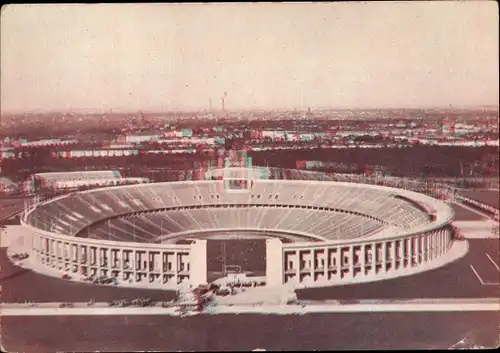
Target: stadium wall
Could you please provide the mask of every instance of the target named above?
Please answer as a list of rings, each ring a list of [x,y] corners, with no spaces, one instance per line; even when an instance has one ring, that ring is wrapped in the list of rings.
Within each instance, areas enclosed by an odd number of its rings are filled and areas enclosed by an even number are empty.
[[[55,273],[86,277],[91,275],[98,276],[115,277],[122,282],[139,283],[161,284],[166,288],[174,289],[185,280],[199,284],[207,281],[206,262],[206,240],[197,240],[188,245],[176,244],[161,244],[131,243],[73,237],[47,232],[37,229],[26,223],[26,214],[21,221],[22,225],[30,230],[31,237],[25,240],[26,247],[30,252],[30,260],[35,270],[46,269],[51,274]]]
[[[450,226],[454,214],[443,202],[433,203],[437,217],[434,222],[410,233],[348,240],[283,244],[279,239],[268,239],[267,244],[266,280],[268,285],[281,285],[291,283],[298,287],[327,286],[366,282],[397,277],[424,270],[431,265],[439,262],[450,249],[453,241],[453,232]],[[205,240],[197,240],[188,245],[176,244],[156,244],[123,242],[72,237],[65,235],[41,230],[27,223],[27,216],[36,209],[36,206],[24,214],[21,222],[31,233],[31,237],[26,239],[32,264],[36,267],[48,270],[51,274],[77,276],[102,276],[115,277],[122,281],[144,286],[150,283],[160,285],[166,289],[174,289],[186,279],[195,285],[207,283],[207,253]],[[425,203],[427,196],[400,189],[398,192]],[[362,187],[393,190],[392,188],[368,185]],[[67,196],[62,196],[46,202],[52,202]]]
[[[268,244],[267,261],[267,280],[269,284],[280,285],[291,283],[297,288],[328,286],[369,282],[399,277],[423,271],[434,265],[450,250],[454,237],[453,229],[448,224],[428,232],[405,235],[384,239],[371,239],[354,241],[314,243],[294,243],[284,244],[273,242]]]
[[[352,240],[339,242],[294,243],[284,244],[278,239],[268,239],[266,243],[266,283],[270,286],[292,284],[298,288],[326,286],[368,282],[398,277],[419,271],[440,259],[450,249],[453,239],[452,227],[445,225],[437,229],[425,233],[407,234],[385,239]],[[24,226],[31,229],[32,235],[27,244],[31,252],[31,261],[61,275],[66,274],[73,276],[102,276],[115,277],[120,281],[138,284],[142,286],[149,284],[161,285],[167,289],[175,289],[184,279],[195,285],[207,283],[207,259],[206,240],[196,240],[189,245],[132,243],[71,237],[35,229],[21,220]]]

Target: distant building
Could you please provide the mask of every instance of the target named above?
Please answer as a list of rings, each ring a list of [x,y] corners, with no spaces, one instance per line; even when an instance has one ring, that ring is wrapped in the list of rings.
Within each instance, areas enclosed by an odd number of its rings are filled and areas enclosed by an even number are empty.
[[[453,121],[445,120],[441,125],[441,131],[442,135],[454,135],[455,133],[455,124]]]
[[[153,134],[138,134],[134,135],[129,135],[125,136],[124,142],[121,138],[119,142],[121,143],[125,142],[126,143],[132,144],[158,140],[161,136]]]
[[[18,185],[8,178],[4,177],[0,177],[0,194],[9,194],[15,192],[17,189]]]
[[[115,185],[123,182],[124,178],[122,178],[119,171],[105,170],[101,171],[87,171],[67,172],[37,173],[33,175],[26,185],[28,189],[36,192],[43,189],[72,189],[70,188],[99,184],[104,186],[107,185]]]

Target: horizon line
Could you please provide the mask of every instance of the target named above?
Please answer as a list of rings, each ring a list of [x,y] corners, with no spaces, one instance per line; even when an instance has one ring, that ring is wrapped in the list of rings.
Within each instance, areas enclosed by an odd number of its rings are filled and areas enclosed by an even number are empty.
[[[72,113],[103,114],[114,114],[123,113],[127,114],[144,113],[156,113],[160,114],[171,113],[208,113],[217,114],[224,113],[219,109],[215,109],[211,111],[206,108],[189,108],[142,108],[137,109],[113,108],[89,108],[57,109],[32,109],[21,111],[4,111],[0,112],[1,116],[10,115],[41,114],[60,113]],[[498,103],[496,104],[466,105],[455,105],[423,106],[403,106],[399,107],[395,106],[391,107],[346,107],[310,106],[311,111],[325,110],[340,111],[396,110],[463,110],[492,109],[499,110],[500,107]],[[289,112],[298,111],[302,111],[306,112],[309,107],[302,108],[296,107],[266,108],[257,107],[253,108],[226,109],[225,113],[233,113],[259,111],[285,111]]]

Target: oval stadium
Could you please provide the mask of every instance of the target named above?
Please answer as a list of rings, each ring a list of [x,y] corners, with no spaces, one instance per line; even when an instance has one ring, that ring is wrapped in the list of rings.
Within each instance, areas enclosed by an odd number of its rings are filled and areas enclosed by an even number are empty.
[[[294,171],[296,176],[271,180],[264,174],[267,168],[249,167],[227,167],[201,172],[199,180],[115,186],[75,192],[28,206],[21,222],[29,235],[24,239],[32,268],[47,275],[80,278],[88,276],[104,276],[135,287],[176,289],[183,281],[195,286],[210,283],[218,278],[234,273],[258,279],[259,283],[269,286],[291,285],[296,288],[321,287],[376,281],[410,275],[442,266],[451,261],[445,256],[451,248],[455,234],[451,223],[455,214],[447,203],[427,195],[401,188],[366,184],[354,180],[342,181],[331,175]]]

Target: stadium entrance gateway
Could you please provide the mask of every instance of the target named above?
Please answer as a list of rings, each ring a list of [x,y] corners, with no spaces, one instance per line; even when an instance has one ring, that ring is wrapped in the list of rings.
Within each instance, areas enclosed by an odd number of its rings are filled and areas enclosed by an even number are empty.
[[[190,238],[179,240],[176,244],[190,244],[190,283],[196,286],[212,283],[224,277],[244,277],[261,285],[282,285],[284,280],[283,273],[283,243],[288,241],[270,234],[257,234],[252,231],[235,230],[231,231],[213,233],[209,235],[205,234],[191,235]]]

